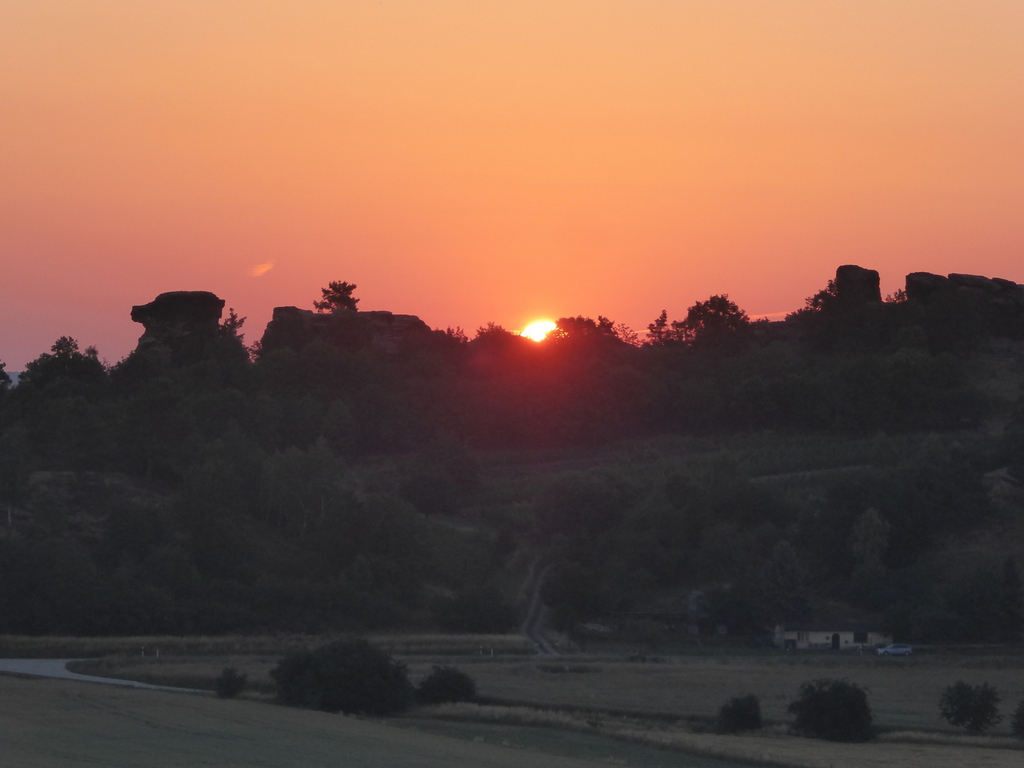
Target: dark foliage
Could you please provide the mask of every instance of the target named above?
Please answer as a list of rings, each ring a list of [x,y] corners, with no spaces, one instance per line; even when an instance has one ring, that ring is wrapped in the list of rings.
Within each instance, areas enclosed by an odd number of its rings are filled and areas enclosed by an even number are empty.
[[[1000,613],[1001,634],[1006,642],[1013,644],[1019,643],[1024,635],[1024,589],[1016,562],[1012,557],[1008,557],[1004,563],[1002,579],[1000,586]]]
[[[1024,698],[1018,704],[1011,718],[1011,731],[1013,735],[1024,740]]]
[[[835,741],[854,742],[865,741],[871,738],[872,717],[865,690],[846,679],[819,679],[801,684],[799,698],[788,705],[788,712],[795,716],[794,730],[803,735]]]
[[[743,731],[760,729],[762,725],[762,718],[759,700],[754,694],[741,697],[733,697],[721,707],[717,721],[718,729],[725,733],[737,733]]]
[[[413,691],[404,665],[392,659],[387,653],[372,646],[364,640],[354,639],[333,643],[314,650],[295,653],[284,658],[270,673],[277,683],[279,702],[288,705],[349,714],[388,715],[405,710],[411,703]]]
[[[419,685],[416,690],[417,700],[422,704],[434,704],[450,702],[472,701],[476,696],[476,684],[472,677],[458,669],[450,666],[434,666],[432,671]]]
[[[222,672],[215,680],[215,692],[218,698],[233,698],[241,693],[244,689],[247,683],[247,674],[241,674],[233,667],[227,667]]]
[[[432,612],[439,625],[445,630],[453,632],[482,633],[502,633],[516,626],[518,618],[515,609],[498,589],[491,584],[477,587],[467,587],[449,598],[436,598],[431,605]]]
[[[331,281],[326,288],[321,289],[322,295],[322,300],[314,301],[314,307],[318,313],[331,313],[343,310],[356,310],[359,299],[353,297],[353,293],[358,286],[342,281]]]
[[[965,727],[970,734],[979,734],[1002,721],[1002,716],[997,712],[1000,698],[996,689],[987,682],[979,685],[971,685],[963,681],[946,688],[939,701],[940,714],[952,725]]]
[[[64,336],[27,368],[14,388],[0,369],[0,522],[9,529],[0,542],[0,632],[85,634],[256,631],[358,631],[432,619],[450,631],[501,631],[516,625],[516,611],[491,585],[506,583],[520,547],[535,550],[553,564],[543,590],[558,626],[572,633],[601,615],[635,610],[659,591],[707,587],[709,612],[699,622],[753,635],[774,619],[802,617],[813,599],[839,599],[881,616],[908,639],[969,641],[1021,637],[1019,573],[985,568],[952,579],[922,558],[939,538],[985,523],[990,511],[982,473],[1008,464],[1024,478],[1024,410],[1011,425],[996,464],[971,445],[959,450],[942,430],[970,427],[978,417],[980,397],[971,387],[972,345],[991,322],[972,323],[970,306],[958,308],[958,328],[904,301],[878,305],[864,313],[839,311],[828,288],[794,321],[755,324],[724,294],[693,304],[682,321],[659,317],[645,345],[607,317],[564,316],[548,342],[538,344],[490,324],[471,341],[459,332],[427,332],[413,344],[387,351],[374,343],[355,309],[354,285],[338,281],[324,289],[318,333],[272,340],[252,358],[242,341],[243,320],[230,310],[215,334],[168,356],[138,351],[109,369],[94,350]],[[823,501],[810,509],[776,482],[751,481],[778,470],[758,468],[730,446],[757,438],[782,445],[790,434],[877,438],[935,430],[934,449],[856,459],[813,490]],[[679,472],[613,449],[599,469],[571,454],[629,440],[699,440],[712,435],[722,448],[703,467]],[[855,526],[869,508],[888,526],[883,547],[867,560],[850,548]],[[491,468],[535,454],[538,466],[509,481]],[[837,468],[841,463],[816,465],[816,459],[782,472]],[[481,470],[478,450],[500,458]],[[427,602],[438,587],[452,597]],[[450,525],[463,514],[473,523]]]

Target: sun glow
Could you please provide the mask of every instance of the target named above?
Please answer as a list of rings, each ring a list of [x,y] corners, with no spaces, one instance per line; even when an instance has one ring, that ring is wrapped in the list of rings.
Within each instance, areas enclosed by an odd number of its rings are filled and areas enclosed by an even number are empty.
[[[528,325],[521,333],[521,335],[537,342],[543,341],[551,331],[557,327],[555,323],[549,320],[539,320]]]

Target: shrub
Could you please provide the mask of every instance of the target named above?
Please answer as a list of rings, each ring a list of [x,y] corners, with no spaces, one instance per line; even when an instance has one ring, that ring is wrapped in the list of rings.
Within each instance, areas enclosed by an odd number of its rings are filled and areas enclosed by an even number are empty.
[[[1003,719],[998,713],[999,696],[995,688],[986,682],[980,685],[974,686],[959,680],[955,685],[948,686],[940,698],[939,707],[941,715],[952,725],[965,727],[970,734],[979,734]]]
[[[755,695],[751,694],[743,697],[734,697],[721,707],[717,722],[719,730],[726,733],[735,733],[747,730],[756,730],[762,726],[762,719],[759,700]]]
[[[247,679],[247,675],[241,674],[233,667],[227,667],[222,672],[215,680],[215,691],[218,698],[233,698],[242,692],[246,685]]]
[[[1015,710],[1011,720],[1011,730],[1014,736],[1024,739],[1024,699],[1022,699]]]
[[[870,738],[872,717],[865,690],[845,679],[819,679],[801,684],[799,698],[788,706],[788,711],[796,717],[795,730],[801,734],[835,741],[865,741]]]
[[[417,690],[417,697],[420,703],[427,704],[433,704],[450,702],[471,701],[476,697],[476,683],[469,675],[454,667],[448,666],[434,666],[432,672],[420,684]]]
[[[412,701],[413,691],[404,665],[393,660],[387,653],[372,646],[363,639],[339,641],[311,651],[304,651],[286,656],[270,673],[278,684],[278,701],[283,704],[307,707],[326,711],[373,715],[385,715],[405,710]]]

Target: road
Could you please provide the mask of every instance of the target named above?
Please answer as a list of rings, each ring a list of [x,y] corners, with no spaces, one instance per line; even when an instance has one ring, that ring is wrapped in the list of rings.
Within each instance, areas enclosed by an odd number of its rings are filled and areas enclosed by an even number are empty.
[[[67,669],[67,664],[80,659],[0,659],[0,673],[8,673],[57,678],[126,687],[177,692],[200,693],[208,694],[210,692],[199,689],[178,688],[167,686],[160,686],[127,680],[86,675],[72,672]]]

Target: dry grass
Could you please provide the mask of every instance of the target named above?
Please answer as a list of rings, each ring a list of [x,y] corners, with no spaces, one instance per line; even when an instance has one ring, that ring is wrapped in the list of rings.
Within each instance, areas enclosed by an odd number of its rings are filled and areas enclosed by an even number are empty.
[[[480,634],[476,635],[428,634],[379,634],[367,636],[369,641],[393,654],[402,656],[425,655],[450,656],[488,656],[492,653],[499,656],[514,655],[525,656],[533,653],[532,645],[519,634]]]
[[[900,731],[893,731],[880,734],[877,740],[884,743],[899,743],[938,744],[950,746],[963,746],[1024,751],[1024,740],[1015,737],[982,735],[975,736],[964,734],[958,734],[934,732]]]
[[[117,766],[121,768],[174,768],[180,766],[217,766],[221,768],[327,768],[342,765],[362,765],[386,768],[519,768],[525,764],[539,768],[596,768],[600,763],[427,735],[354,718],[245,701],[224,701],[213,697],[125,689],[66,681],[0,677],[0,743],[3,747],[2,765],[20,768],[80,768],[84,766]]]
[[[406,657],[413,680],[429,672],[432,662],[456,663],[475,678],[482,696],[518,702],[523,706],[443,705],[419,710],[415,716],[426,721],[474,722],[517,727],[540,726],[565,731],[595,734],[705,757],[799,768],[826,766],[896,766],[942,768],[965,765],[998,768],[1022,765],[1022,742],[1000,735],[972,737],[954,731],[937,716],[937,701],[942,688],[960,678],[974,683],[988,680],[998,685],[1007,712],[1024,694],[1024,664],[1019,657],[921,656],[908,659],[883,659],[867,656],[810,656],[711,658],[678,657],[647,664],[617,660],[574,657],[570,664],[541,659],[476,657]],[[760,696],[767,719],[781,723],[787,720],[785,709],[802,681],[819,677],[846,677],[868,688],[876,724],[889,731],[870,744],[838,744],[789,736],[784,725],[770,726],[752,735],[730,736],[695,731],[686,720],[712,717],[727,698],[751,692]],[[209,657],[113,658],[88,663],[93,673],[166,684],[207,688],[226,665],[248,674],[256,697],[273,691],[269,673],[278,656],[224,656]],[[554,673],[568,668],[581,673]]]
[[[695,754],[798,768],[832,768],[836,766],[856,766],[860,768],[877,768],[898,766],[903,768],[1018,768],[1022,764],[1020,751],[948,745],[871,742],[862,744],[847,744],[795,737],[756,734],[732,736],[642,730],[633,732],[620,731],[619,738],[631,738]]]
[[[667,719],[712,718],[730,697],[752,693],[760,698],[763,714],[768,721],[788,722],[787,705],[795,698],[800,682],[821,677],[845,677],[867,688],[875,723],[884,730],[959,733],[939,717],[937,703],[943,689],[961,678],[969,683],[992,682],[1002,694],[1004,714],[1008,714],[1024,696],[1024,664],[1022,658],[922,656],[906,659],[848,656],[810,656],[714,658],[678,657],[656,664],[573,657],[572,663],[498,656],[398,656],[409,665],[411,679],[417,681],[429,673],[433,664],[456,664],[476,680],[479,694],[486,699],[550,709],[628,712]],[[170,657],[113,656],[76,665],[75,671],[157,684],[212,689],[213,680],[229,665],[248,675],[251,691],[270,693],[274,687],[268,671],[278,662],[279,654],[232,654]],[[1010,731],[1007,720],[992,732],[1004,736]],[[414,648],[436,648],[438,644],[425,641]],[[553,673],[566,667],[581,673]]]
[[[179,656],[281,654],[322,642],[324,638],[302,635],[245,636],[241,635],[203,636],[62,637],[57,636],[29,637],[31,636],[0,636],[0,658],[89,658],[112,655],[145,657],[160,656]]]
[[[1024,697],[1024,665],[1019,657],[1008,658],[944,657],[882,658],[867,656],[791,656],[718,658],[674,657],[659,665],[605,660],[585,660],[602,671],[588,674],[551,674],[542,670],[540,662],[477,663],[465,669],[476,679],[479,693],[487,698],[542,707],[584,708],[654,714],[680,718],[689,716],[712,717],[729,697],[751,693],[759,697],[765,718],[771,721],[788,721],[787,706],[795,698],[800,682],[821,677],[845,677],[866,688],[876,724],[883,728],[919,731],[951,730],[938,714],[938,700],[945,687],[961,679],[973,684],[989,681],[998,687],[1007,713]],[[412,673],[424,674],[428,669],[416,660],[409,660]],[[1009,733],[1006,721],[994,732]]]
[[[862,744],[840,744],[785,735],[784,729],[769,729],[749,735],[733,736],[693,732],[682,723],[650,726],[627,718],[596,717],[577,713],[516,706],[485,706],[461,703],[441,705],[420,709],[418,717],[447,720],[471,721],[521,726],[541,726],[600,734],[645,745],[662,747],[694,755],[759,764],[797,768],[831,768],[835,766],[904,766],[908,768],[960,768],[964,766],[989,766],[993,768],[1008,768],[1021,765],[1020,745],[1009,739],[959,739],[955,737],[936,738],[930,741],[892,736],[874,743]]]
[[[275,692],[275,684],[268,672],[278,663],[280,656],[269,656],[171,657],[167,656],[146,658],[117,656],[73,662],[68,665],[68,670],[79,673],[98,676],[132,680],[155,685],[208,690],[214,690],[214,681],[228,666],[247,676],[246,691],[251,695],[269,695]]]
[[[524,706],[484,705],[466,702],[457,702],[422,707],[416,711],[416,716],[435,719],[482,722],[522,726],[542,726],[562,729],[587,731],[599,728],[603,720],[598,716],[558,710],[542,709]]]
[[[325,635],[279,634],[255,636],[237,635],[205,636],[67,637],[0,636],[0,658],[64,658],[71,657],[90,658],[113,655],[132,656],[171,656],[280,655],[321,645],[343,637],[343,635]],[[448,656],[480,655],[481,649],[501,655],[524,655],[533,651],[520,635],[392,634],[369,635],[367,639],[394,654],[407,655],[423,655],[428,654]]]

